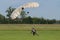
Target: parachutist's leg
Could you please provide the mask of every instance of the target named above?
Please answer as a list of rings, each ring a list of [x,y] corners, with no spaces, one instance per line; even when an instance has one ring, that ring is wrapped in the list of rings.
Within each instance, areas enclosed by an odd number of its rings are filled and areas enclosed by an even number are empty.
[[[35,32],[33,32],[33,37],[35,34]]]

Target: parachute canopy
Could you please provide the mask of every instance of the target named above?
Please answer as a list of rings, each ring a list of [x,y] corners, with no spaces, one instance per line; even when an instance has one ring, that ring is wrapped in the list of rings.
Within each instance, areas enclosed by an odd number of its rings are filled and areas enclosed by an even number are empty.
[[[35,2],[32,2],[25,4],[17,8],[17,9],[13,11],[10,17],[12,18],[10,19],[14,19],[18,16],[19,16],[22,10],[22,9],[29,8],[34,8],[39,7],[39,3]]]

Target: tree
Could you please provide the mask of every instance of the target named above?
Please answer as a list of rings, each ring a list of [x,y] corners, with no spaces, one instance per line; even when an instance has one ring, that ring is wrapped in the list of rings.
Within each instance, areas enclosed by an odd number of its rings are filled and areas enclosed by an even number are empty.
[[[10,23],[10,18],[11,20],[10,16],[15,9],[15,8],[10,7],[5,11],[8,13],[7,16],[8,17],[7,22]]]
[[[10,17],[11,13],[16,9],[14,8],[10,7],[5,11],[8,13],[7,16],[10,20]]]
[[[24,10],[24,8],[22,8],[22,10],[20,14],[21,18],[21,23],[23,20],[29,12],[26,13]]]
[[[40,19],[35,17],[36,18],[32,18],[33,24],[40,24]]]
[[[0,23],[3,23],[5,20],[5,15],[4,17],[1,13],[0,16]]]
[[[25,18],[24,18],[22,22],[22,23],[27,24],[33,24],[32,18],[30,16]]]
[[[22,8],[22,10],[20,14],[21,18],[24,19],[29,12],[26,13],[24,10],[24,8]]]
[[[0,20],[3,20],[5,18],[1,13],[0,16]]]
[[[23,20],[26,16],[26,12],[24,11],[22,11],[20,15]]]

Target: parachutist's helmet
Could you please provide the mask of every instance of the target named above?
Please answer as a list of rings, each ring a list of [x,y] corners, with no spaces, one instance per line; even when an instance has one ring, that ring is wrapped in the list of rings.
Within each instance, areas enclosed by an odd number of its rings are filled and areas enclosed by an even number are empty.
[[[23,10],[24,10],[23,6],[22,9]]]

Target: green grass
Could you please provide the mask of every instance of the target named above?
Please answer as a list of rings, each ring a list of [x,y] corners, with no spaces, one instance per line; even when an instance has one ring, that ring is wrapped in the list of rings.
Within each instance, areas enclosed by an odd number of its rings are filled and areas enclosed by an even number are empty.
[[[0,40],[60,40],[60,31],[38,31],[39,36],[35,35],[34,37],[30,32],[31,31],[0,31]]]
[[[35,28],[37,29],[35,30],[60,30],[60,24],[0,24],[0,30],[31,30],[33,26]]]
[[[0,40],[60,40],[60,24],[0,24]],[[30,30],[32,29],[33,26],[37,31],[37,32],[39,35],[40,36],[35,35],[35,36],[32,35]]]

